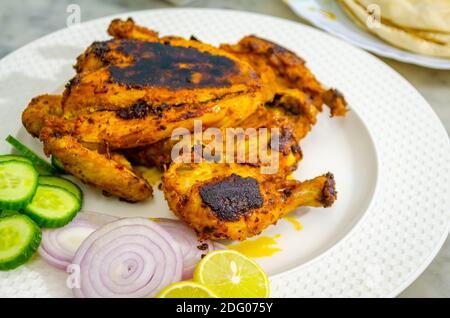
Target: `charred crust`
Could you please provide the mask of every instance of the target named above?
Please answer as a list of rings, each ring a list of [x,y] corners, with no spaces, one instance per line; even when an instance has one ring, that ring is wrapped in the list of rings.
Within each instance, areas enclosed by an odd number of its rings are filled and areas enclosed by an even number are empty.
[[[65,86],[66,91],[65,94],[70,94],[73,87],[79,83],[81,79],[82,78],[77,75],[67,82]]]
[[[210,208],[217,218],[223,221],[235,221],[239,220],[241,216],[245,216],[251,213],[253,209],[261,208],[263,204],[263,198],[260,191],[258,181],[251,177],[244,178],[233,173],[232,175],[217,181],[204,185],[200,189],[200,195],[203,202]]]
[[[218,87],[231,87],[230,76],[240,73],[235,61],[225,56],[220,55],[216,55],[190,47],[167,45],[157,42],[150,42],[126,39],[121,41],[116,49],[120,53],[130,56],[133,60],[132,64],[125,67],[113,65],[109,67],[112,82],[133,88],[156,87],[163,87],[175,90]]]
[[[208,245],[207,243],[203,243],[197,246],[198,249],[203,251],[208,249]]]
[[[96,41],[91,44],[90,48],[93,54],[98,57],[101,61],[105,61],[105,58],[106,54],[110,52],[111,50],[108,44],[110,42],[108,41]]]
[[[301,156],[299,157],[303,157],[303,155],[300,145],[296,144],[292,144],[294,145],[291,145],[291,150],[294,154],[298,154],[297,153]]]
[[[284,188],[282,192],[283,196],[283,197],[285,200],[289,198],[292,194],[292,189],[288,188],[285,189]]]
[[[291,150],[292,149],[291,145],[293,140],[294,141],[295,141],[294,138],[292,131],[284,128],[279,138],[279,151],[284,155],[288,155],[290,149]]]
[[[320,200],[324,207],[329,207],[333,204],[336,199],[337,191],[336,193],[335,186],[335,182],[334,177],[332,173],[328,173],[325,175],[326,179],[326,180],[322,190],[322,196]]]
[[[53,132],[52,136],[55,138],[59,139],[63,137],[63,134],[57,131]]]
[[[341,99],[345,100],[344,95],[337,89],[331,89],[332,93],[335,98],[343,98]]]
[[[346,107],[347,103],[347,102],[344,96],[338,89],[332,88],[333,89],[329,89],[325,94],[327,98],[326,98],[330,103],[335,102],[337,102],[339,99]]]
[[[204,228],[203,226],[203,231],[201,232],[204,232],[206,234],[213,234],[215,232],[215,228],[207,226],[205,226]]]
[[[144,100],[140,99],[134,104],[130,106],[116,111],[116,115],[120,118],[127,120],[134,119],[140,119],[144,118],[149,115],[152,114],[159,118],[164,117],[164,112],[170,108],[170,105],[163,103],[159,105],[154,106],[150,105]],[[166,128],[164,127],[163,131]]]
[[[347,102],[344,96],[339,90],[333,88],[328,90],[322,94],[323,101],[328,105],[330,106],[332,116],[344,116],[346,113],[348,109],[347,108]]]
[[[113,195],[105,190],[102,190],[102,195],[106,197],[112,197]]]
[[[191,42],[192,41],[200,42],[198,38],[194,35],[191,35],[190,38]]]
[[[120,201],[133,204],[138,202],[136,201],[130,200],[125,198],[119,197],[119,201]],[[110,196],[112,196],[111,194]]]
[[[138,100],[136,103],[129,107],[120,109],[121,110],[116,111],[116,115],[121,118],[126,120],[135,119],[141,119],[146,117],[151,111],[151,106],[146,103],[146,102],[142,100]]]
[[[164,116],[164,111],[165,111],[171,107],[168,104],[164,103],[163,104],[156,106],[152,108],[152,112],[158,117],[161,118]]]

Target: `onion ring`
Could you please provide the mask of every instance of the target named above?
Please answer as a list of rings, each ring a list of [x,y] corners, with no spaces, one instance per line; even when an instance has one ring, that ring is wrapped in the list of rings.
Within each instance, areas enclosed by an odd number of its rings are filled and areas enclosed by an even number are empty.
[[[80,212],[71,222],[62,228],[54,229],[42,229],[42,241],[38,251],[39,255],[50,265],[59,269],[65,270],[72,261],[76,251],[81,244],[90,234],[103,225],[118,219],[113,216],[91,212]]]
[[[209,252],[214,250],[213,242],[209,240],[200,241],[197,236],[194,230],[180,221],[166,218],[159,218],[155,221],[168,231],[174,238],[179,245],[180,245],[183,256],[183,273],[182,278],[183,280],[192,278],[195,268],[202,258],[205,255]]]
[[[120,297],[150,297],[154,296],[167,285],[181,280],[183,261],[181,249],[173,237],[162,227],[155,222],[145,218],[125,218],[107,224],[92,233],[80,246],[75,255],[72,266],[78,266],[80,288],[74,288],[73,292],[76,297],[96,298],[105,297],[111,298]]]

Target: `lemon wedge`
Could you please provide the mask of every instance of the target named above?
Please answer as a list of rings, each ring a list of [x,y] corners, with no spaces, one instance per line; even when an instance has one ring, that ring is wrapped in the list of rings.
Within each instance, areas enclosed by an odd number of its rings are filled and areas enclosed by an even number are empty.
[[[194,276],[194,280],[211,290],[220,297],[227,298],[264,298],[269,297],[270,289],[269,281],[267,275],[264,271],[255,261],[236,251],[232,250],[218,250],[209,253],[203,258],[197,267]]]
[[[159,298],[217,298],[217,296],[210,290],[206,287],[195,282],[189,281],[181,281],[183,282],[178,282],[170,285],[163,289],[157,296]]]

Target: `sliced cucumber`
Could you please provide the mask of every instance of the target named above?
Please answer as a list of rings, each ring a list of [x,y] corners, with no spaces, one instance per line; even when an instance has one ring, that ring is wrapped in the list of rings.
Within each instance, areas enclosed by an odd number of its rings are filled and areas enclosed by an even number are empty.
[[[1,210],[0,213],[0,218],[6,217],[18,214],[20,213],[18,211],[10,210]]]
[[[50,164],[45,160],[38,155],[33,152],[33,151],[16,139],[10,135],[5,139],[9,143],[19,151],[26,157],[33,162],[34,165],[41,175],[50,175],[55,173],[56,169]]]
[[[52,155],[51,158],[51,162],[52,164],[56,169],[59,174],[67,174],[67,172],[65,170],[63,165],[62,164],[59,160],[59,159]]]
[[[17,155],[0,155],[0,162],[15,160],[17,161],[26,162],[32,164],[32,162],[27,158],[23,156]]]
[[[74,195],[81,201],[83,196],[82,191],[79,186],[74,183],[71,181],[60,177],[52,176],[40,176],[38,180],[38,183],[42,185],[50,185],[62,188],[70,192]]]
[[[20,214],[16,214],[8,217],[0,218],[0,270],[11,270],[27,262],[37,250],[41,240],[41,230],[31,219],[24,215]]]
[[[13,160],[9,161],[0,162],[0,209],[5,210],[17,210],[25,207],[31,200],[36,190],[38,179],[38,173],[30,163]]]
[[[24,213],[36,222],[40,227],[54,228],[63,226],[71,221],[80,209],[81,208],[81,204],[77,197],[70,192],[62,188],[49,185],[38,185],[36,192],[31,202],[24,208]]]

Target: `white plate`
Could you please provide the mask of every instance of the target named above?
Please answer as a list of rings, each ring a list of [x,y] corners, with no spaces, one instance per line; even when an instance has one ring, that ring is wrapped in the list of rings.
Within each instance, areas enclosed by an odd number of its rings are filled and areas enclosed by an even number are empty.
[[[257,259],[271,275],[272,296],[290,297],[303,296],[395,296],[416,278],[431,261],[443,243],[449,231],[449,207],[447,187],[450,182],[450,145],[448,136],[431,108],[412,86],[386,65],[367,53],[319,31],[289,21],[248,13],[214,10],[180,9],[147,11],[125,14],[120,17],[132,16],[138,23],[159,30],[162,34],[192,35],[211,43],[234,42],[246,34],[257,34],[286,46],[306,59],[310,68],[325,84],[337,87],[346,95],[352,110],[344,119],[329,119],[327,114],[322,114],[312,132],[302,143],[305,156],[297,177],[302,179],[330,171],[336,175],[339,198],[331,209],[302,209],[291,214],[302,222],[304,229],[298,233],[285,219],[262,234],[270,237],[281,233],[279,247],[283,250],[267,259]],[[0,131],[1,135],[14,134],[41,153],[42,146],[26,134],[20,123],[21,111],[33,96],[48,92],[61,92],[63,85],[74,73],[71,67],[75,58],[93,41],[107,38],[105,30],[112,17],[108,17],[56,32],[27,45],[0,61],[0,105],[2,109]],[[37,257],[33,262],[17,270],[0,273],[0,296],[70,296],[70,291],[65,286],[65,273],[54,270]],[[119,215],[165,216],[171,215],[159,191],[153,201],[134,205],[103,197],[98,191],[83,186],[86,196],[84,209]],[[9,152],[10,148],[3,142],[0,149],[2,153]]]
[[[327,0],[284,0],[291,7],[294,12],[314,25],[334,35],[339,37],[352,44],[379,55],[397,60],[403,62],[420,65],[426,67],[438,69],[450,69],[450,59],[437,58],[413,53],[394,47],[375,36],[359,28],[346,14],[335,1]],[[330,19],[330,13],[335,15]]]

